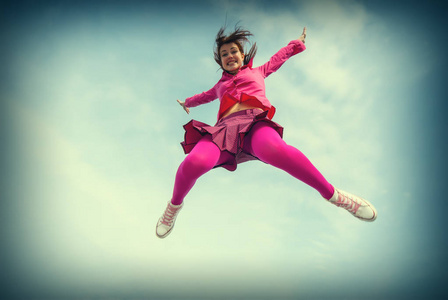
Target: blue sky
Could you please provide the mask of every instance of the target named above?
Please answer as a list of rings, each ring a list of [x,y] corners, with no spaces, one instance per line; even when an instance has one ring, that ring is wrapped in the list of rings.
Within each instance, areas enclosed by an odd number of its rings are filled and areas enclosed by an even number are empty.
[[[444,212],[447,207],[441,187],[445,184],[447,125],[445,31],[447,9],[443,2],[327,1],[206,1],[153,3],[140,1],[46,2],[19,2],[4,5],[2,21],[1,92],[2,118],[2,171],[1,232],[6,292],[39,297],[102,299],[400,299],[447,294],[441,289],[447,277],[443,265],[447,263]],[[154,236],[155,225],[171,195],[175,171],[185,156],[179,144],[183,137],[182,126],[192,118],[211,124],[215,123],[218,101],[192,109],[189,116],[175,102],[212,87],[221,76],[212,54],[214,37],[226,19],[231,28],[236,22],[252,31],[259,50],[253,65],[261,65],[281,47],[300,36],[303,26],[308,26],[307,50],[289,60],[281,69],[266,80],[267,96],[278,109],[274,120],[285,127],[284,139],[304,152],[333,185],[369,199],[378,208],[379,216],[375,223],[363,223],[322,200],[317,192],[282,172],[260,162],[242,163],[234,173],[219,168],[202,177],[187,198],[173,234],[163,241]]]

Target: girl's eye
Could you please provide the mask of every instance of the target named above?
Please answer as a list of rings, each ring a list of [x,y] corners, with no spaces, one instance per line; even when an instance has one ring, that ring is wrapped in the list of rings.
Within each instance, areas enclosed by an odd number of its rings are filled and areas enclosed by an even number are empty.
[[[222,57],[225,57],[229,54],[225,53],[227,54],[222,54]]]

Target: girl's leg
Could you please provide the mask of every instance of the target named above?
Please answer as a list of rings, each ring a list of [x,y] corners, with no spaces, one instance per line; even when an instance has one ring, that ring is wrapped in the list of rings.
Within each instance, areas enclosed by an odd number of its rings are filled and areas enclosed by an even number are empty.
[[[198,178],[213,168],[218,162],[221,155],[221,151],[211,140],[211,136],[204,136],[197,144],[181,164],[178,169],[175,180],[173,195],[172,199],[168,203],[167,207],[165,211],[158,221],[156,228],[156,235],[160,238],[165,238],[172,232],[177,216],[183,205],[183,200],[184,198],[194,185]]]
[[[285,143],[274,129],[265,123],[260,122],[255,124],[245,141],[245,150],[249,151],[263,161],[285,171],[314,188],[326,199],[331,203],[346,210],[359,219],[365,221],[374,221],[377,217],[377,212],[374,206],[369,202],[362,198],[335,188],[328,182],[306,157],[306,156],[297,149]]]
[[[246,145],[243,147],[264,162],[274,166],[283,170],[317,190],[326,200],[330,199],[334,193],[334,188],[324,177],[301,151],[287,144],[282,139],[276,131],[266,123],[260,122],[255,124],[251,131],[245,140]]]
[[[199,141],[181,164],[178,169],[175,180],[173,195],[171,202],[174,205],[180,205],[185,197],[194,185],[197,179],[204,174],[212,169],[217,163],[220,157],[221,151],[211,140],[211,136],[206,135]]]

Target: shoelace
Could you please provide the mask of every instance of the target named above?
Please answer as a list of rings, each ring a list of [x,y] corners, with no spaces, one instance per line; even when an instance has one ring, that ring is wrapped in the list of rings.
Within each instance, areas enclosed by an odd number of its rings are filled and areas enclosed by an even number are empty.
[[[162,217],[162,224],[163,224],[167,226],[171,226],[176,215],[180,208],[181,207],[176,208],[171,206],[172,205],[168,204],[167,208],[165,211],[165,212]]]
[[[353,198],[338,191],[338,199],[334,204],[339,207],[343,207],[344,208],[353,214],[357,214],[356,213],[361,205],[361,204],[356,201]]]

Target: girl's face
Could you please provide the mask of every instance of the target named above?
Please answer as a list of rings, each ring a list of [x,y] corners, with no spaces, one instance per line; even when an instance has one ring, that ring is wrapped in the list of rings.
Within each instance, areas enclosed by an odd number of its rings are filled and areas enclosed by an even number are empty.
[[[244,54],[240,52],[239,48],[238,47],[235,43],[229,43],[221,46],[220,51],[221,62],[223,69],[227,71],[232,74],[236,74],[239,70],[243,64]]]

